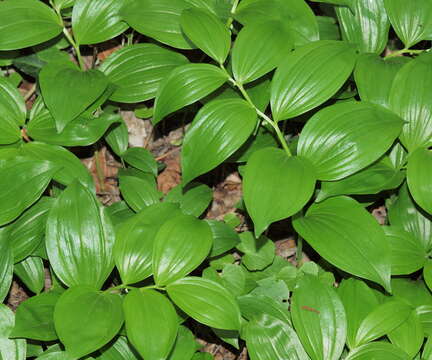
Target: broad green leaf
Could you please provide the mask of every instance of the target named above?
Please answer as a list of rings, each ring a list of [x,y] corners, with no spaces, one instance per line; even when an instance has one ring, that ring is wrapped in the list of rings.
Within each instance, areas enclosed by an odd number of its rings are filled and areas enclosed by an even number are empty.
[[[158,203],[145,208],[140,212],[124,222],[116,230],[116,241],[113,252],[116,266],[120,273],[123,284],[131,284],[143,280],[152,274],[152,258],[153,246],[157,232],[163,224],[174,216],[180,215],[181,213],[176,205],[167,203]]]
[[[114,226],[116,227],[120,225],[124,222],[131,218],[135,214],[129,206],[123,201],[119,201],[112,204],[106,208],[107,211],[111,219]]]
[[[62,170],[53,175],[53,179],[66,186],[72,183],[76,178],[84,185],[91,189],[94,187],[93,180],[88,170],[80,160],[71,152],[60,146],[47,144],[40,142],[31,142],[23,145],[21,149],[22,155],[29,159],[42,160],[47,160],[59,167]]]
[[[136,147],[131,147],[122,155],[122,159],[132,166],[144,172],[147,172],[157,176],[157,163],[152,154],[147,149]]]
[[[432,261],[429,259],[428,259],[425,264],[423,271],[423,277],[425,282],[429,289],[432,289]]]
[[[125,316],[126,329],[128,338],[144,359],[166,359],[168,356],[175,342],[179,326],[177,320],[177,315],[174,307],[170,301],[162,294],[154,290],[132,290],[126,297],[123,305]]]
[[[48,216],[46,232],[46,246],[50,264],[54,270],[57,277],[65,284],[70,287],[76,285],[87,285],[99,289],[102,285],[112,270],[114,264],[112,253],[112,248],[114,244],[114,229],[108,216],[93,194],[76,180],[57,198]]]
[[[290,34],[285,30],[281,21],[269,21],[261,23],[247,25],[239,32],[232,50],[232,69],[234,77],[238,83],[243,84],[253,81],[261,77],[275,68],[282,62],[293,48],[293,43],[290,38]]]
[[[62,32],[62,26],[55,12],[42,2],[31,0],[9,0],[0,2],[0,50],[10,50],[19,49],[35,45],[44,42],[53,38]]]
[[[111,54],[102,64],[99,69],[106,75],[111,82],[117,86],[110,99],[114,101],[129,103],[134,103],[149,100],[155,97],[160,81],[177,66],[188,64],[187,58],[180,54],[169,50],[154,44],[147,43],[140,44],[128,45]]]
[[[236,246],[240,241],[238,234],[229,225],[224,222],[219,221],[215,220],[205,220],[210,226],[213,236],[213,245],[210,253],[210,257],[214,257],[222,254],[230,250]]]
[[[429,39],[432,32],[432,5],[431,1],[415,0],[406,1],[402,0],[384,0],[385,8],[391,23],[396,33],[405,45],[405,48],[409,48],[422,40]]]
[[[359,327],[356,337],[356,347],[379,338],[387,334],[399,326],[408,319],[413,309],[411,306],[406,303],[399,300],[390,300],[378,306],[364,318]]]
[[[392,360],[407,360],[412,359],[398,347],[387,342],[372,342],[358,347],[349,353],[348,357],[345,358],[345,360],[369,360],[373,359]]]
[[[123,175],[120,174],[119,179],[119,185],[120,191],[123,197],[126,202],[133,210],[137,212],[141,210],[150,205],[158,203],[162,195],[157,189],[155,182],[152,177],[151,180],[135,176]]]
[[[270,315],[262,314],[257,317],[247,324],[245,331],[245,338],[248,351],[251,360],[297,359],[309,359],[294,329],[288,324]]]
[[[74,4],[75,0],[53,0],[54,7],[57,9],[62,10],[60,9],[65,9],[70,7]]]
[[[123,323],[124,317],[122,309],[122,299],[120,295],[97,291],[93,287],[83,286],[76,286],[65,291],[57,301],[54,312],[54,320],[56,333],[70,355],[78,358],[91,353],[98,349],[110,341],[119,331]]]
[[[8,228],[7,232],[8,240],[14,256],[14,263],[19,262],[31,254],[37,248],[44,238],[45,234],[45,230],[48,213],[55,199],[43,197],[40,200],[27,210]]]
[[[351,278],[349,279],[344,279],[336,290],[344,306],[347,320],[347,344],[350,349],[354,348],[356,343],[355,340],[357,332],[361,323],[370,312],[380,304],[372,289],[367,286],[362,280]]]
[[[56,165],[48,161],[43,161],[19,158],[2,161],[0,161],[0,188],[9,190],[3,192],[0,196],[0,226],[8,223],[15,219],[27,208],[40,198],[54,175],[59,169]]]
[[[270,20],[278,21],[282,21],[286,30],[291,33],[294,38],[295,44],[297,46],[303,45],[309,42],[318,40],[319,36],[318,25],[314,13],[304,0],[242,0],[235,12],[235,18],[241,23],[246,26],[251,24],[260,23]]]
[[[287,218],[293,215],[300,210],[312,196],[315,186],[316,180],[314,168],[308,160],[302,157],[288,157],[284,150],[276,148],[264,148],[264,149],[254,152],[249,159],[245,169],[243,183],[244,201],[249,214],[254,222],[255,234],[257,237],[273,222]]]
[[[122,19],[119,13],[125,2],[117,0],[76,0],[72,12],[72,27],[75,40],[78,45],[83,45],[99,43],[109,40],[124,32],[129,27]]]
[[[194,7],[208,10],[219,17],[223,22],[226,22],[231,14],[232,4],[233,6],[233,0],[185,0]]]
[[[1,126],[12,126],[14,123],[17,127],[24,125],[26,117],[26,108],[24,100],[17,88],[12,85],[8,79],[4,77],[0,77],[0,118]],[[19,136],[15,141],[16,141],[21,137]]]
[[[298,48],[286,56],[282,64],[277,68],[272,82],[271,93],[271,106],[274,119],[280,121],[300,115],[322,104],[337,92],[348,78],[354,67],[356,56],[353,46],[339,41],[321,40]]]
[[[386,12],[384,5],[384,0],[357,0],[352,2],[352,8],[341,6],[335,7],[337,16],[340,26],[343,40],[357,45],[361,53],[375,53],[379,55],[384,49],[387,44],[390,24]]]
[[[275,255],[275,244],[269,239],[265,236],[261,235],[257,240],[252,232],[244,232],[240,234],[240,238],[241,242],[235,247],[239,250],[245,254],[242,258],[242,263],[247,267],[249,271],[262,270],[272,263],[274,259]]]
[[[341,39],[339,27],[335,18],[334,17],[326,16],[317,16],[316,18],[318,23],[319,31],[319,39],[322,40],[339,40]]]
[[[213,65],[200,63],[179,66],[172,70],[164,79],[160,85],[156,96],[153,123],[156,124],[169,114],[195,102],[206,96],[221,86],[228,80],[228,76],[224,71]]]
[[[45,271],[43,261],[40,257],[30,256],[25,259],[14,265],[14,272],[30,291],[38,295],[43,289],[45,284]]]
[[[303,129],[300,136],[297,149],[299,155],[306,157],[316,166],[318,180],[332,181],[339,180],[357,172],[378,159],[388,150],[401,131],[403,121],[395,114],[385,109],[369,103],[361,102],[343,102],[325,108],[316,113],[307,123]],[[375,139],[372,143],[371,138]]]
[[[432,153],[430,150],[423,148],[419,148],[411,154],[408,160],[407,173],[407,182],[409,190],[417,204],[430,214],[432,214],[432,186],[431,182],[432,166]]]
[[[264,295],[255,295],[249,294],[237,298],[238,303],[240,307],[241,313],[243,317],[250,321],[257,317],[262,317],[266,315],[270,316],[279,320],[287,324],[291,325],[291,319],[290,314],[288,310],[288,306],[284,305],[268,296]]]
[[[135,349],[133,349],[128,340],[125,336],[119,336],[115,342],[106,346],[100,351],[101,355],[96,358],[99,360],[137,360],[139,359]]]
[[[417,307],[415,311],[419,317],[421,322],[424,334],[424,336],[431,336],[432,332],[432,306],[430,305],[422,305],[418,307]]]
[[[118,115],[119,123],[110,128],[104,137],[105,141],[106,141],[113,152],[118,156],[120,156],[127,150],[129,141],[129,135],[127,126],[124,120],[121,116],[122,115]]]
[[[391,269],[390,247],[383,230],[372,215],[367,212],[362,205],[351,198],[342,196],[328,199],[318,204],[313,204],[303,217],[299,217],[293,220],[294,229],[328,262],[349,273],[378,283],[384,287],[387,291],[391,291],[390,279]]]
[[[325,3],[349,7],[353,5],[353,0],[311,0],[312,2]]]
[[[319,194],[316,199],[317,202],[324,200],[326,198],[339,195],[361,195],[376,194],[384,190],[397,188],[403,181],[405,177],[405,173],[395,169],[388,158],[383,158],[383,159],[349,176],[337,181],[323,181],[321,184],[321,188]]]
[[[427,253],[432,247],[432,217],[422,210],[416,205],[411,197],[406,184],[404,184],[400,189],[398,198],[388,206],[388,213],[390,225],[404,228],[408,233],[412,234],[415,239],[422,244]]]
[[[240,330],[241,317],[238,305],[234,297],[224,287],[213,281],[196,277],[186,277],[168,285],[167,290],[169,296],[177,306],[187,314],[202,324],[210,326],[214,328],[228,330]]]
[[[424,281],[418,280],[413,281],[408,278],[401,278],[392,278],[392,289],[394,297],[402,300],[409,304],[414,308],[418,309],[425,306],[425,307],[430,308],[432,305],[432,298],[431,294],[429,290],[426,286]],[[425,312],[424,310],[417,313]]]
[[[391,88],[389,102],[391,109],[407,122],[404,125],[400,139],[403,145],[411,152],[418,147],[426,147],[432,145],[432,106],[428,99],[428,95],[432,90],[432,69],[429,62],[423,61],[419,58],[405,64],[396,75]]]
[[[15,316],[13,312],[10,308],[3,304],[0,304],[0,338],[8,338],[13,330],[15,325]]]
[[[415,311],[412,311],[407,320],[390,332],[388,335],[389,338],[392,343],[403,350],[412,358],[418,353],[423,344],[424,340],[424,333],[422,325],[418,316]]]
[[[13,328],[15,323],[14,314],[6,305],[0,303],[0,358],[6,360],[24,360],[26,357],[26,341],[23,339],[9,339],[10,334]]]
[[[156,1],[150,0],[131,0],[124,5],[120,13],[123,19],[134,29],[138,32],[170,46],[181,49],[190,49],[194,47],[182,31],[180,24],[180,20],[183,10],[192,7],[186,0],[160,0]]]
[[[52,63],[44,66],[39,75],[39,83],[44,101],[55,121],[57,131],[62,132],[69,123],[81,114],[102,95],[108,85],[108,79],[102,72],[93,69],[84,72],[62,64]]]
[[[197,8],[192,8],[183,11],[180,20],[181,28],[188,38],[199,48],[209,56],[222,65],[225,61],[231,48],[231,34],[227,26],[218,19],[217,16],[208,11]]]
[[[49,349],[37,358],[37,360],[75,360],[76,358],[68,353],[64,351],[60,351],[60,347],[56,349],[49,353]],[[94,359],[95,358],[89,357],[85,358],[88,360]]]
[[[187,275],[202,263],[211,250],[213,237],[210,227],[205,221],[199,220],[190,215],[178,215],[167,221],[161,226],[154,239],[153,258],[153,272],[156,284],[160,286],[166,285],[175,281]]]
[[[347,325],[345,311],[342,303],[335,291],[332,287],[322,284],[317,277],[310,275],[305,275],[299,282],[297,287],[293,293],[291,307],[292,320],[298,336],[308,354],[314,360],[323,359],[339,359],[345,343]]]
[[[20,337],[44,341],[52,341],[58,339],[54,325],[54,319],[53,317],[55,305],[60,297],[60,294],[54,291],[50,291],[30,298],[21,303],[17,308],[15,320],[15,325],[11,337]]]
[[[175,203],[179,205],[181,210],[186,214],[191,215],[198,217],[205,211],[211,202],[213,198],[213,193],[211,188],[204,184],[193,182],[182,188],[181,184],[176,186],[170,190],[163,200],[166,202]]]
[[[13,272],[13,255],[12,250],[8,242],[7,235],[4,228],[0,230],[0,279],[2,279],[0,283],[0,305],[5,300],[9,292],[10,287],[12,282]],[[0,321],[0,337],[2,336],[1,332],[3,327]],[[1,312],[1,305],[0,307],[0,314]]]
[[[256,127],[257,121],[257,115],[255,110],[245,100],[239,99],[226,99],[224,100],[216,100],[207,104],[199,111],[187,132],[183,142],[182,155],[182,164],[183,184],[186,184],[196,177],[211,170],[224,161],[236,151],[249,137]]]
[[[278,147],[278,144],[273,134],[269,131],[261,126],[256,135],[250,137],[242,147],[235,153],[233,155],[228,161],[243,162],[247,162],[252,154],[256,151],[269,147]]]
[[[406,57],[396,57],[385,59],[376,54],[362,54],[357,61],[354,74],[356,84],[361,100],[366,101],[389,108],[389,98],[392,85],[397,73],[402,67],[406,63],[410,60]]]
[[[421,242],[414,238],[412,235],[401,228],[395,227],[384,227],[385,233],[390,245],[391,253],[391,261],[392,275],[409,275],[423,267],[427,258],[427,255],[423,247]]]
[[[89,118],[81,116],[68,123],[60,133],[57,132],[55,120],[47,109],[45,109],[31,119],[27,126],[27,134],[33,139],[50,144],[65,146],[87,146],[96,143],[103,135],[112,124],[121,122],[123,120],[116,114],[103,114],[96,118]]]
[[[179,326],[178,332],[177,333],[177,337],[172,350],[167,360],[190,360],[195,352],[197,347],[197,343],[194,335],[187,327],[183,326]]]

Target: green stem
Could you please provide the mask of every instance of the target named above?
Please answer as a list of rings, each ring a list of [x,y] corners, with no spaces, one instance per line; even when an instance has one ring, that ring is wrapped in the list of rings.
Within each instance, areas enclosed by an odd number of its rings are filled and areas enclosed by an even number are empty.
[[[425,51],[426,50],[414,50],[405,48],[391,53],[385,57],[385,59],[395,57],[400,56],[404,54],[419,54]]]
[[[230,16],[227,21],[226,25],[229,29],[230,28],[234,20],[234,16],[239,2],[239,0],[234,0],[233,5],[230,12]]]
[[[296,255],[296,259],[297,267],[300,267],[301,265],[303,249],[303,238],[300,236],[298,236],[297,243]]]

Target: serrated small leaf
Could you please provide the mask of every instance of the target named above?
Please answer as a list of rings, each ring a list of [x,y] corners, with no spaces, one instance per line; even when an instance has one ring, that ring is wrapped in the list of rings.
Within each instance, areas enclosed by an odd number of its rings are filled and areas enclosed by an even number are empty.
[[[237,303],[234,297],[224,287],[213,281],[196,277],[186,277],[168,285],[167,290],[169,296],[177,306],[194,319],[201,323],[218,329],[231,330],[240,330],[240,311]]]

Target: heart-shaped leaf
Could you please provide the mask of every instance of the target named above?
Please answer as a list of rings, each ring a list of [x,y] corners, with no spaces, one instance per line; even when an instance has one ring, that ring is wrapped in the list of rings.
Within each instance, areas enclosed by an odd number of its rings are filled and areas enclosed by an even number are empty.
[[[97,70],[89,70],[84,72],[62,64],[52,63],[48,63],[41,71],[39,75],[39,81],[44,101],[55,121],[57,130],[59,132],[63,131],[68,123],[75,119],[82,113],[103,94],[108,85],[108,79],[103,73]]]
[[[430,214],[432,214],[432,186],[431,182],[432,166],[432,151],[424,148],[419,148],[411,154],[408,161],[407,174],[407,181],[410,192],[417,204]]]
[[[384,154],[390,147],[401,131],[403,121],[395,114],[385,109],[369,103],[359,102],[346,102],[327,107],[316,113],[305,125],[300,136],[298,144],[298,154],[307,158],[315,165],[318,179],[329,181],[339,180],[352,174],[372,163]],[[375,139],[374,143],[369,141],[371,137]]]
[[[311,43],[296,49],[285,57],[284,61],[276,70],[271,89],[271,106],[274,119],[278,121],[294,117],[313,109],[327,100],[338,91],[348,78],[354,67],[356,56],[353,46],[344,42],[325,40]]]
[[[312,205],[308,210],[305,216],[293,219],[294,228],[324,259],[343,270],[357,276],[374,281],[382,285],[386,290],[390,291],[391,262],[389,245],[383,230],[372,215],[367,212],[361,204],[348,197],[336,197],[325,200],[321,203]]]
[[[291,216],[300,210],[310,198],[314,190],[316,181],[314,169],[310,162],[306,159],[301,157],[288,157],[283,150],[275,148],[265,148],[254,153],[250,158],[245,169],[243,187],[245,204],[249,214],[254,222],[255,230],[255,235],[258,237],[271,223]]]
[[[186,277],[168,285],[167,290],[169,296],[177,306],[187,314],[196,320],[201,323],[218,329],[231,330],[240,330],[241,317],[238,305],[232,294],[222,286],[215,282],[210,280],[196,277]]]
[[[210,227],[205,221],[199,220],[190,215],[179,215],[169,220],[163,224],[157,233],[154,241],[153,256],[153,272],[156,284],[160,286],[166,285],[175,281],[183,277],[199,266],[209,253],[212,246],[213,237]]]
[[[220,164],[230,156],[249,138],[256,126],[257,120],[257,115],[255,109],[250,106],[245,100],[239,99],[226,99],[222,100],[215,100],[205,105],[197,114],[191,126],[188,130],[184,139],[184,144],[182,150],[182,168],[183,184],[186,184],[194,178],[213,169]]]
[[[148,359],[167,359],[168,356],[175,342],[179,325],[177,320],[178,316],[173,305],[165,296],[154,290],[132,290],[126,297],[123,305],[125,317],[127,335],[131,342],[143,358]]]

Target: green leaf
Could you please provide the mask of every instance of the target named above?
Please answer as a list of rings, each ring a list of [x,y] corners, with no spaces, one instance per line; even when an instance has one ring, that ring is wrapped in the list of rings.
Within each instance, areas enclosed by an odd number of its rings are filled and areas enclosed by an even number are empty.
[[[404,302],[397,300],[390,300],[380,305],[367,315],[365,319],[361,323],[356,336],[356,347],[379,338],[387,334],[407,320],[413,309],[411,306]]]
[[[366,283],[361,280],[353,278],[343,280],[337,290],[337,292],[344,306],[347,320],[347,344],[349,348],[353,349],[356,344],[355,338],[358,330],[361,323],[368,314],[380,304],[372,289],[367,286]]]
[[[13,254],[10,246],[6,237],[7,233],[4,228],[0,228],[0,277],[2,280],[0,283],[0,305],[5,300],[9,293],[9,290],[12,282],[13,272]],[[2,324],[0,321],[0,336],[1,338]],[[1,312],[1,305],[0,310]],[[1,349],[0,352],[1,355]]]
[[[390,25],[384,5],[384,0],[357,0],[352,2],[352,8],[341,6],[335,7],[337,16],[340,26],[343,40],[357,45],[361,53],[370,53],[381,54],[388,42],[388,34]]]
[[[222,65],[225,61],[231,48],[231,34],[226,25],[222,23],[220,19],[215,15],[208,11],[197,8],[193,8],[182,11],[180,20],[181,28],[189,39],[199,48],[209,56]]]
[[[348,197],[336,197],[325,200],[321,203],[312,205],[308,210],[305,216],[293,219],[294,228],[325,260],[345,271],[352,274],[381,284],[389,292],[391,288],[390,281],[391,266],[390,251],[389,245],[383,230],[372,215],[367,212],[361,204]]]
[[[62,27],[57,16],[53,10],[43,3],[39,1],[29,0],[8,0],[0,3],[0,34],[0,50],[10,50],[19,49],[35,45],[44,42],[53,38],[62,32]]]
[[[179,326],[177,336],[175,343],[171,352],[167,360],[190,360],[195,352],[196,351],[197,343],[193,334],[188,328],[184,326]]]
[[[45,284],[45,271],[43,261],[40,257],[30,256],[18,263],[14,267],[14,272],[30,291],[38,295],[43,289]]]
[[[192,215],[198,217],[205,211],[211,202],[213,198],[213,192],[211,188],[204,184],[193,182],[182,188],[181,184],[176,186],[170,190],[163,200],[167,202],[179,204],[180,208],[185,214]]]
[[[170,46],[181,49],[191,49],[193,46],[181,30],[180,21],[181,15],[184,10],[192,6],[185,0],[131,0],[125,4],[120,12],[120,14],[130,26],[138,32]]]
[[[398,198],[392,203],[389,206],[388,214],[391,226],[401,227],[414,236],[414,238],[422,244],[427,253],[432,247],[432,217],[424,212],[415,204],[408,191],[406,184],[400,188]]]
[[[428,95],[432,89],[432,70],[429,62],[423,61],[419,58],[404,65],[395,78],[390,93],[390,108],[408,123],[404,125],[400,138],[401,142],[410,152],[414,151],[417,147],[426,147],[432,145],[432,106],[428,100]]]
[[[22,212],[39,199],[51,180],[53,176],[59,169],[56,165],[48,161],[41,161],[19,158],[2,161],[0,161],[0,188],[9,190],[0,196],[0,226],[8,223],[17,218]]]
[[[426,286],[424,281],[420,280],[413,281],[408,278],[392,278],[392,288],[394,297],[402,300],[409,304],[414,308],[418,309],[421,307],[425,307],[430,308],[432,305],[432,297],[430,292]],[[418,311],[419,314],[426,311]]]
[[[427,256],[421,242],[414,238],[412,235],[401,228],[395,227],[389,227],[387,225],[384,229],[391,248],[391,259],[392,275],[408,275],[420,269],[424,266]]]
[[[102,72],[93,69],[84,72],[63,64],[49,63],[41,70],[39,77],[39,83],[44,101],[55,121],[57,131],[62,132],[69,123],[81,114],[102,95],[108,85],[108,79]]]
[[[276,148],[264,148],[264,149],[254,152],[246,165],[243,182],[244,201],[249,214],[254,222],[255,234],[257,237],[273,222],[287,218],[293,215],[303,207],[313,194],[316,180],[315,171],[310,162],[306,158],[294,156],[289,158],[283,150]],[[283,203],[279,199],[284,199]]]
[[[423,277],[426,284],[429,289],[431,289],[432,287],[432,262],[429,258],[425,263],[423,271]]]
[[[15,321],[13,312],[4,304],[0,304],[0,359],[11,360],[24,360],[26,357],[26,341],[23,339],[8,339],[12,330],[14,326]]]
[[[406,57],[396,57],[385,59],[376,54],[362,54],[357,61],[354,73],[355,80],[360,97],[362,101],[366,101],[389,108],[390,108],[389,100],[391,88],[397,73],[401,69],[403,65],[410,61],[410,59]]]
[[[320,40],[340,40],[341,36],[340,35],[339,27],[335,18],[334,17],[326,16],[317,16],[316,18],[318,23],[320,38]]]
[[[241,322],[240,310],[234,297],[224,287],[213,281],[196,277],[186,277],[168,285],[167,290],[169,296],[177,306],[187,314],[202,324],[210,326],[214,328],[228,330],[239,330]]]
[[[137,212],[143,209],[148,206],[158,203],[162,195],[156,188],[156,184],[152,176],[150,179],[135,176],[123,175],[120,174],[119,179],[119,185],[120,191],[123,197],[126,202],[133,210]]]
[[[100,350],[101,354],[97,359],[102,360],[139,360],[138,356],[135,351],[130,344],[125,336],[119,336],[116,341]]]
[[[107,133],[105,134],[104,138],[113,152],[118,156],[120,156],[127,150],[129,142],[129,135],[127,126],[121,115],[113,115],[112,116],[118,117],[119,123],[109,129]]]
[[[76,0],[72,12],[72,27],[75,40],[78,45],[83,45],[99,43],[109,40],[124,32],[129,27],[121,18],[119,13],[123,6],[124,2],[115,0]]]
[[[154,241],[153,256],[153,272],[156,284],[160,286],[166,285],[175,281],[185,276],[199,266],[209,253],[212,246],[212,233],[209,226],[205,221],[199,220],[190,215],[179,215],[165,222],[161,227],[157,233]]]
[[[263,360],[286,359],[309,359],[294,329],[288,324],[270,315],[263,314],[258,316],[253,320],[247,324],[245,331],[245,338],[248,351],[251,360]]]
[[[113,250],[116,266],[120,273],[123,284],[131,284],[145,279],[152,274],[152,257],[153,247],[156,235],[163,224],[174,216],[182,214],[176,205],[167,203],[160,203],[149,206],[123,223],[116,229],[116,242]]]
[[[298,154],[308,158],[316,167],[318,180],[330,181],[339,180],[357,172],[381,157],[390,147],[400,132],[403,124],[402,120],[393,113],[385,109],[369,103],[359,102],[343,102],[325,108],[316,113],[307,123],[303,129],[299,139],[298,148]],[[375,139],[372,143],[371,138]]]
[[[182,151],[182,168],[183,184],[187,183],[196,177],[211,170],[224,161],[236,151],[249,137],[256,127],[257,121],[257,116],[256,112],[245,100],[239,99],[224,99],[213,101],[205,105],[197,114],[191,126],[188,130],[184,139]]]
[[[348,78],[354,67],[356,56],[353,46],[339,41],[321,40],[298,48],[286,56],[283,63],[277,68],[272,82],[271,93],[271,106],[274,120],[279,121],[300,115],[322,104],[337,92]]]
[[[108,78],[110,82],[116,85],[116,89],[109,99],[115,101],[129,103],[134,103],[149,100],[155,97],[160,81],[167,75],[177,66],[188,64],[187,58],[180,54],[169,50],[154,44],[146,43],[140,44],[128,45],[112,53],[102,64],[99,68]]]
[[[53,179],[64,185],[70,185],[76,178],[84,185],[91,189],[94,187],[93,180],[88,170],[80,160],[71,152],[60,146],[47,144],[39,142],[31,142],[23,145],[21,149],[21,154],[27,158],[38,160],[47,160],[58,166],[62,170],[53,175]]]
[[[242,258],[242,263],[247,267],[249,271],[262,270],[273,262],[275,255],[275,244],[269,239],[266,236],[262,235],[256,240],[252,232],[244,232],[240,234],[240,238],[241,242],[237,245],[237,249],[245,254]]]
[[[68,8],[74,5],[75,0],[53,0],[54,7],[60,10]]]
[[[132,166],[140,170],[151,174],[157,176],[158,169],[157,163],[150,151],[146,149],[137,147],[130,147],[122,156],[123,160]]]
[[[269,20],[282,21],[286,30],[291,33],[294,38],[295,46],[303,45],[309,42],[318,40],[319,36],[318,26],[316,18],[313,12],[304,0],[242,0],[235,12],[235,18],[241,23],[246,26],[251,24],[264,22]]]
[[[48,341],[52,341],[58,339],[55,329],[53,316],[55,306],[60,296],[59,292],[51,291],[30,298],[21,303],[17,308],[15,320],[15,325],[11,337],[22,337],[35,340]]]
[[[31,121],[27,125],[27,134],[32,138],[49,144],[65,146],[87,146],[96,143],[103,135],[112,124],[122,122],[121,117],[117,114],[103,114],[96,118],[89,118],[81,116],[73,120],[65,126],[64,130],[58,133],[56,128],[56,124],[54,119],[47,109],[45,109],[29,120]]]
[[[5,126],[15,124],[18,126],[24,125],[26,118],[26,108],[24,100],[17,88],[10,83],[9,79],[4,77],[0,77],[0,115]],[[17,141],[20,137],[19,138],[14,141]]]
[[[123,323],[122,299],[120,295],[97,291],[94,288],[86,286],[76,286],[65,291],[58,300],[54,312],[54,317],[55,329],[61,342],[65,345],[66,351],[71,355],[78,358],[91,353],[98,349],[110,341],[119,331]]]
[[[423,344],[424,340],[424,333],[422,325],[418,316],[415,311],[412,311],[407,320],[390,332],[388,336],[391,342],[398,347],[403,350],[413,359],[419,351]]]
[[[114,244],[114,229],[108,216],[93,194],[81,184],[75,181],[57,198],[48,216],[46,232],[46,246],[50,264],[54,270],[57,277],[65,284],[70,287],[76,285],[86,285],[96,288],[100,288],[112,270],[113,266],[112,248]]]
[[[37,248],[44,238],[45,234],[45,230],[48,213],[55,199],[43,197],[26,211],[12,224],[8,228],[7,232],[8,240],[14,256],[14,263],[19,262],[31,254]]]
[[[247,295],[238,297],[237,300],[241,310],[242,316],[251,322],[254,318],[261,317],[267,315],[277,319],[284,323],[291,325],[291,319],[290,314],[286,305],[284,305],[270,297],[266,295],[249,294]]]
[[[293,44],[289,33],[285,30],[281,21],[269,21],[261,23],[253,24],[245,26],[239,33],[236,39],[232,52],[232,69],[235,80],[242,84],[253,81],[261,77],[276,68],[293,48]]]
[[[409,48],[422,40],[429,39],[432,31],[432,5],[429,1],[415,0],[408,1],[400,0],[384,0],[385,8],[391,23],[396,33],[405,45],[405,48]]]
[[[166,359],[168,356],[175,342],[179,326],[177,320],[177,315],[174,306],[165,296],[154,290],[133,290],[127,294],[123,305],[125,316],[126,327],[128,338],[144,359]]]
[[[11,309],[5,305],[4,304],[0,304],[0,338],[8,338],[13,330],[15,325],[15,316]]]
[[[201,63],[190,64],[179,66],[172,70],[164,79],[160,85],[156,96],[153,123],[156,124],[169,114],[195,102],[208,95],[221,86],[228,80],[228,76],[224,71],[213,65]]]
[[[417,204],[430,214],[432,214],[432,187],[431,183],[432,165],[432,153],[430,150],[423,148],[419,148],[409,156],[407,170],[407,181],[410,192]]]
[[[215,220],[205,220],[210,226],[213,236],[213,245],[212,249],[210,253],[210,257],[214,257],[222,254],[230,250],[236,246],[240,241],[238,234],[227,224],[223,222]]]
[[[412,359],[398,347],[389,343],[385,342],[373,342],[360,346],[349,353],[348,357],[345,358],[345,360],[368,360],[372,359],[377,358],[384,360],[407,360]]]
[[[291,311],[293,324],[302,343],[309,355],[313,359],[339,359],[344,347],[346,336],[346,328],[347,328],[345,311],[342,303],[335,291],[332,287],[322,284],[317,277],[310,275],[305,275],[299,282],[297,287],[293,293],[291,305]]]

